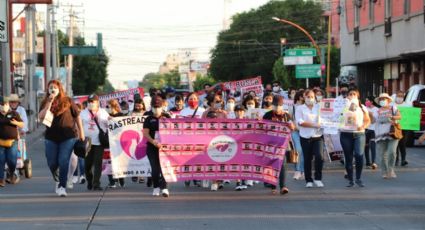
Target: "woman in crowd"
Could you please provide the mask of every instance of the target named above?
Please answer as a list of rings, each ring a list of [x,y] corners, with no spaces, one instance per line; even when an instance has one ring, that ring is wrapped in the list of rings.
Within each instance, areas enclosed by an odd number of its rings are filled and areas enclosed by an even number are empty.
[[[371,96],[367,98],[366,97],[365,105],[369,113],[369,118],[370,116],[371,123],[367,129],[365,134],[366,138],[365,147],[365,153],[364,153],[366,161],[366,166],[371,168],[375,170],[378,166],[376,163],[376,144],[374,138],[375,140],[375,119],[373,119],[373,114],[378,111],[378,109],[375,105],[374,102],[374,98],[375,97]],[[369,155],[369,151],[370,149],[370,153]]]
[[[306,90],[304,93],[304,98],[305,104],[300,106],[299,109],[296,113],[296,121],[300,131],[299,131],[301,143],[302,148],[304,156],[304,163],[306,186],[307,188],[311,188],[314,184],[318,187],[324,187],[322,180],[323,156],[323,137],[321,128],[319,122],[319,114],[320,106],[316,102],[315,98],[315,94],[313,90]],[[314,156],[315,168],[314,181],[312,175],[312,162]]]
[[[242,103],[242,104],[245,108],[246,109],[245,116],[246,119],[260,119],[262,116],[261,112],[259,109],[259,105],[255,99],[251,95],[247,95],[244,99]]]
[[[74,151],[71,155],[70,160],[68,172],[67,189],[73,189],[73,184],[77,183],[84,184],[86,180],[85,175],[85,162],[84,158],[81,158],[74,154]],[[83,111],[83,105],[79,103],[76,104],[81,117],[81,111]],[[87,137],[87,133],[85,133],[86,135]]]
[[[203,107],[199,106],[198,105],[199,98],[195,92],[191,92],[187,97],[186,102],[188,106],[189,107],[184,108],[180,113],[180,116],[186,118],[201,118],[201,117],[205,110]]]
[[[99,97],[93,94],[88,97],[88,105],[86,109],[81,112],[81,117],[83,124],[85,134],[91,138],[92,145],[90,150],[85,159],[85,170],[87,181],[87,189],[90,190],[100,191],[104,189],[102,189],[100,180],[102,171],[102,165],[104,149],[99,139],[99,135],[100,131],[107,132],[108,130],[108,120],[111,116],[104,109],[100,108]]]
[[[235,105],[234,111],[235,115],[235,119],[244,119],[245,111],[244,107],[241,105],[237,105],[236,107]],[[247,181],[245,180],[237,180],[235,190],[237,191],[241,191],[247,189]]]
[[[232,97],[228,97],[226,103],[226,108],[227,118],[230,119],[234,119],[236,118],[236,114],[234,108],[235,110],[236,103],[235,99]]]
[[[390,134],[391,125],[392,125],[399,121],[401,118],[400,114],[396,106],[391,106],[392,98],[386,93],[382,93],[374,100],[381,106],[379,110],[372,115],[376,121],[375,137],[376,145],[376,149],[377,153],[381,154],[381,164],[382,176],[384,179],[393,178],[397,177],[394,170],[395,166],[396,153],[397,145],[399,140],[392,137]]]
[[[3,130],[0,133],[0,187],[5,187],[6,181],[11,184],[15,184],[19,182],[19,178],[15,173],[16,166],[17,162],[17,153],[18,151],[17,146],[18,136],[19,138],[18,129],[24,128],[24,123],[20,116],[17,112],[10,109],[9,99],[0,95],[0,130]],[[5,180],[4,174],[5,172],[5,167],[6,163],[8,167],[7,174],[7,179]]]
[[[398,166],[400,161],[400,163],[401,166],[406,166],[408,163],[406,159],[406,141],[407,131],[403,130],[402,131],[403,137],[399,140],[397,148],[397,154],[396,161],[395,165]],[[402,91],[398,91],[396,95],[395,102],[395,104],[394,104],[397,108],[399,107],[406,106],[404,105],[404,101],[405,93]]]
[[[316,95],[316,102],[319,103],[321,102],[324,97],[324,92],[320,89],[315,89],[314,91]]]
[[[299,126],[296,121],[295,124],[295,128],[292,132],[291,135],[292,141],[296,150],[298,154],[298,161],[295,166],[295,172],[293,178],[295,180],[300,180],[305,178],[304,175],[304,159],[303,150],[301,144],[299,128]],[[300,111],[300,107],[305,104],[304,103],[304,91],[298,91],[293,98],[294,100],[294,105],[292,111],[292,116],[294,121],[296,120],[298,116],[302,116],[300,114],[296,114]]]
[[[46,122],[43,123],[48,125],[47,126],[45,134],[45,147],[47,162],[54,179],[56,182],[55,190],[58,196],[64,197],[67,196],[66,190],[67,178],[70,157],[75,143],[78,137],[83,141],[85,138],[82,123],[77,106],[73,102],[69,97],[67,97],[59,80],[51,80],[48,84],[46,95],[41,104],[39,115],[39,118],[42,122],[46,117]],[[79,134],[76,132],[75,126],[77,126]]]
[[[175,105],[174,107],[170,109],[171,117],[174,118],[179,118],[180,116],[181,111],[184,109],[184,99],[182,95],[178,94],[174,97],[175,101],[174,104]]]
[[[112,117],[116,117],[127,116],[121,112],[121,109],[120,104],[117,99],[111,99],[110,101],[109,99],[107,106],[106,105],[106,110],[109,114]],[[116,188],[116,182],[118,181],[120,186],[123,187],[125,186],[125,180],[124,178],[114,179],[112,175],[108,175],[109,184],[108,185],[109,188]]]
[[[355,183],[360,187],[364,187],[361,177],[363,166],[363,156],[365,145],[365,129],[369,126],[370,122],[369,113],[366,107],[360,103],[360,92],[356,89],[350,89],[347,96],[348,102],[342,116],[343,122],[343,126],[340,130],[340,140],[344,153],[345,165],[347,176],[349,183],[347,187],[354,187],[353,174],[353,156],[355,160],[356,172],[356,178]]]
[[[164,118],[171,118],[168,114],[163,112],[162,107],[163,103],[163,99],[159,96],[154,96],[151,103],[152,111],[153,115],[147,117],[144,122],[143,135],[148,141],[147,148],[147,154],[151,167],[151,173],[153,184],[153,196],[159,196],[162,194],[163,197],[169,197],[169,192],[167,188],[167,183],[163,177],[162,174],[159,158],[159,150],[162,146],[158,141],[156,136],[159,129],[159,119]]]
[[[270,92],[264,94],[262,106],[263,111],[264,115],[265,113],[270,111],[273,110],[273,94]]]
[[[279,122],[289,122],[289,128],[294,131],[295,127],[292,121],[292,118],[288,112],[283,109],[284,101],[282,96],[278,95],[274,97],[273,110],[270,111],[264,114],[263,119],[265,120],[269,120]],[[284,158],[280,172],[279,177],[280,194],[284,195],[284,194],[288,194],[289,190],[286,186],[286,175],[285,158]],[[271,187],[272,189],[272,193],[275,194],[277,193],[276,186],[272,185]]]

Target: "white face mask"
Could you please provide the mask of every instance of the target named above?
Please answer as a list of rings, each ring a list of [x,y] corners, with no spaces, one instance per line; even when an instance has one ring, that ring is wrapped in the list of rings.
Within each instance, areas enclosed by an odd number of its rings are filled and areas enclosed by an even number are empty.
[[[157,115],[161,115],[163,110],[162,107],[158,107],[160,108],[152,108],[152,110],[153,114],[159,116]]]
[[[275,106],[275,110],[278,112],[280,112],[284,110],[284,109],[283,105],[277,105],[279,106]]]
[[[10,107],[7,103],[6,105],[2,105],[4,106],[0,105],[0,111],[5,113],[9,111],[10,109]]]
[[[246,106],[248,110],[252,110],[255,109],[255,105],[248,105]]]
[[[323,96],[316,96],[317,101],[320,102],[323,98]]]
[[[112,109],[111,108],[107,108],[105,109],[109,115],[110,113],[111,115]]]
[[[49,94],[54,95],[54,97],[58,96],[59,92],[59,89],[52,87],[50,87],[49,90]]]
[[[315,101],[316,100],[308,98],[306,99],[305,100],[305,104],[308,105],[314,105]]]
[[[89,110],[93,110],[95,107],[96,106],[92,103],[88,103],[87,107]]]
[[[132,111],[134,110],[134,103],[129,103],[129,110]]]
[[[214,107],[216,107],[214,108],[218,110],[222,108],[222,104],[220,103],[216,103]]]
[[[279,86],[274,86],[273,89],[274,92],[279,92],[280,88]]]
[[[296,93],[291,93],[290,96],[291,99],[294,99]]]
[[[235,103],[231,102],[233,103],[227,103],[227,109],[230,111],[234,111]]]
[[[395,102],[398,104],[404,103],[403,102],[404,99],[401,97],[396,97]]]
[[[381,100],[380,99],[379,104],[381,107],[385,107],[387,104],[386,100]]]
[[[122,110],[121,112],[124,114],[128,114],[128,110]]]
[[[351,98],[351,103],[358,105],[359,103],[358,99],[357,98],[353,98],[352,100]]]

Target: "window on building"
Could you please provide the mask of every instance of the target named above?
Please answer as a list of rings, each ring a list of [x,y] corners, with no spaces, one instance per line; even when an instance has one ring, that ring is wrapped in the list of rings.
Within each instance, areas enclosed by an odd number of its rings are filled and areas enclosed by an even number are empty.
[[[410,13],[410,0],[404,0],[403,11],[405,15],[409,15]]]
[[[358,44],[360,43],[359,38],[359,32],[360,18],[360,14],[359,1],[361,5],[361,1],[357,0],[355,0],[354,15],[354,44]]]
[[[375,0],[369,0],[369,24],[374,24],[375,16],[374,14]]]
[[[392,0],[385,0],[385,32],[385,36],[388,37],[392,35],[392,27],[391,20],[392,4]]]

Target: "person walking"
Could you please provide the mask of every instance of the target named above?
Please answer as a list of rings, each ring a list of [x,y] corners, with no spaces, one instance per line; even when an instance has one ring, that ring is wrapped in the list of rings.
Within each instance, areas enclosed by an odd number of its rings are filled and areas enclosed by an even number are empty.
[[[100,108],[99,101],[99,96],[93,94],[88,97],[88,104],[87,108],[82,111],[80,115],[83,123],[84,132],[87,136],[91,138],[92,145],[90,150],[85,159],[85,171],[87,182],[87,190],[96,190],[100,191],[104,189],[102,189],[100,180],[102,171],[102,164],[104,148],[100,142],[99,138],[100,128],[103,132],[107,132],[108,128],[108,123],[109,115],[104,109]]]
[[[375,139],[376,143],[376,149],[378,154],[381,154],[381,163],[382,179],[396,178],[397,177],[394,169],[395,167],[396,152],[399,139],[396,139],[390,135],[391,126],[400,120],[401,116],[396,106],[391,106],[392,98],[386,93],[382,93],[374,100],[381,106],[379,110],[372,115],[376,121]]]
[[[316,103],[315,98],[315,94],[313,90],[306,90],[304,93],[304,98],[305,104],[299,107],[296,117],[296,121],[300,131],[300,139],[303,152],[304,156],[304,160],[305,178],[307,188],[312,188],[314,184],[318,187],[324,187],[322,180],[323,156],[323,137],[322,130],[320,126],[319,115],[320,106]],[[315,168],[314,181],[312,175],[312,162],[314,156]]]
[[[66,94],[60,81],[56,80],[51,80],[48,84],[46,95],[41,104],[38,118],[46,124],[45,141],[45,150],[47,162],[54,179],[56,183],[55,190],[58,196],[65,197],[67,196],[66,188],[69,163],[70,157],[78,137],[84,141],[85,137],[82,123],[77,106],[74,103]],[[76,125],[78,129],[75,129]]]
[[[11,184],[15,184],[19,182],[19,177],[15,173],[16,166],[17,162],[17,141],[19,136],[18,132],[18,128],[20,129],[24,128],[24,123],[20,116],[17,112],[10,109],[9,100],[7,97],[0,96],[0,130],[3,130],[0,133],[0,187],[4,187],[7,182]],[[7,174],[7,178],[5,181],[5,167],[6,163],[8,167]]]
[[[354,182],[360,187],[364,187],[361,177],[363,166],[363,156],[365,145],[365,129],[369,126],[370,122],[369,113],[366,107],[360,103],[360,92],[356,89],[349,89],[347,96],[347,103],[341,118],[343,121],[343,125],[340,129],[340,142],[343,149],[345,162],[345,167],[349,183],[346,187],[354,187]],[[356,181],[353,180],[353,156],[355,160],[356,172]]]
[[[401,167],[402,166],[406,166],[408,165],[408,161],[406,159],[407,152],[406,151],[406,143],[407,139],[408,131],[404,130],[402,130],[403,137],[399,140],[397,148],[397,154],[396,161],[395,165],[398,166],[400,162]],[[405,94],[403,91],[398,91],[396,95],[394,106],[398,107],[397,108],[405,106],[404,100]]]
[[[153,96],[151,104],[153,115],[149,115],[144,121],[143,136],[148,140],[147,149],[147,154],[151,167],[151,173],[153,184],[153,196],[159,196],[162,194],[163,197],[169,197],[169,192],[167,188],[167,183],[163,177],[163,176],[159,159],[159,149],[163,146],[159,142],[156,136],[159,129],[159,119],[164,118],[171,118],[168,113],[163,113],[162,107],[163,99],[159,96]]]
[[[365,148],[364,153],[366,161],[366,166],[372,168],[373,170],[377,169],[378,165],[376,163],[376,153],[375,132],[375,122],[376,122],[373,118],[373,113],[377,112],[378,110],[374,103],[374,97],[372,96],[367,98],[366,97],[365,105],[369,113],[369,115],[371,123],[368,128],[367,128],[365,133],[366,137]]]

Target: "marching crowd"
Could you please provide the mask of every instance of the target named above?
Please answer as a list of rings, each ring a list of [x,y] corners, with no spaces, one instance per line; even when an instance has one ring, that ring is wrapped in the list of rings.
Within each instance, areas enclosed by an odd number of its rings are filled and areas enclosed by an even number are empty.
[[[81,104],[77,104],[67,96],[61,83],[55,79],[48,83],[46,95],[42,102],[39,110],[38,119],[46,124],[45,139],[45,154],[48,166],[56,183],[55,190],[58,196],[67,196],[66,188],[72,188],[74,183],[86,184],[87,190],[104,190],[101,185],[102,163],[104,149],[108,147],[102,139],[108,129],[108,122],[112,117],[127,116],[145,116],[143,134],[148,141],[147,154],[151,167],[151,177],[145,178],[131,177],[132,182],[144,183],[153,188],[153,196],[169,196],[167,183],[162,176],[159,158],[159,150],[162,146],[155,135],[159,128],[159,119],[164,118],[208,118],[272,120],[278,122],[286,122],[291,130],[290,151],[298,152],[298,160],[295,164],[294,180],[304,180],[307,188],[325,186],[323,182],[324,147],[323,128],[319,119],[320,109],[320,101],[325,98],[325,94],[320,88],[283,90],[279,82],[265,85],[262,95],[257,95],[253,90],[242,95],[239,91],[225,90],[220,84],[213,86],[206,84],[202,93],[191,92],[186,95],[177,94],[170,87],[165,90],[151,89],[147,96],[135,95],[133,100],[120,102],[116,99],[109,100],[105,108],[101,108],[98,95],[90,95],[87,101]],[[344,157],[340,162],[344,164],[346,171],[347,187],[359,186],[364,187],[362,172],[364,165],[374,170],[380,168],[383,179],[396,178],[395,165],[407,166],[405,137],[393,135],[393,128],[401,118],[397,107],[403,104],[404,92],[397,92],[395,100],[385,92],[376,97],[368,97],[362,102],[360,92],[356,88],[343,85],[336,100],[341,100],[350,105],[349,109],[341,115],[341,121],[355,126],[351,129],[340,128],[339,135]],[[4,187],[6,183],[15,184],[19,182],[19,176],[15,173],[17,157],[17,140],[24,138],[27,131],[25,109],[19,105],[19,99],[16,94],[0,98],[0,187]],[[283,162],[278,181],[279,190],[275,185],[263,184],[271,189],[273,193],[287,194],[289,190],[286,184],[286,174],[287,163]],[[91,139],[91,149],[84,159],[76,156],[73,152],[77,142],[85,141],[87,136]],[[216,180],[212,181],[198,181],[185,181],[185,186],[190,186],[191,182],[196,186],[209,187],[214,191],[222,188],[227,181]],[[108,188],[125,187],[125,178],[114,178],[108,174]],[[243,190],[259,182],[248,180],[237,180],[235,190]],[[293,100],[293,106],[285,106],[285,100]],[[381,156],[381,162],[376,162],[376,155]],[[419,141],[425,141],[424,134]]]

